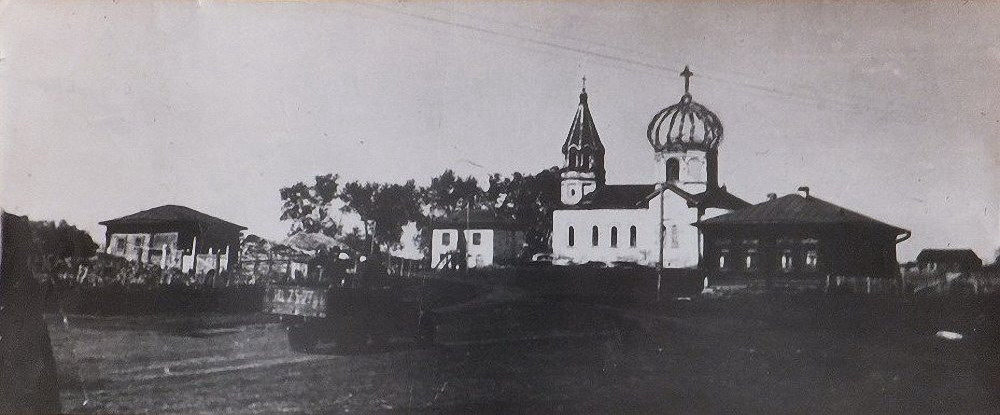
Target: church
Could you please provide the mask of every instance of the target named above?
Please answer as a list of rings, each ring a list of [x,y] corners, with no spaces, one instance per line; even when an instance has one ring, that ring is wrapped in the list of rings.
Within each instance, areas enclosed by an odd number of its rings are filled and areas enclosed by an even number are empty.
[[[598,133],[590,109],[585,85],[579,97],[578,107],[562,149],[564,160],[560,173],[560,207],[553,212],[552,246],[553,262],[559,265],[624,262],[669,268],[693,268],[699,266],[703,256],[704,240],[700,229],[693,224],[751,205],[720,186],[718,177],[719,147],[723,138],[723,126],[716,114],[694,100],[690,92],[691,71],[687,67],[681,74],[684,79],[684,92],[679,101],[659,111],[648,124],[647,137],[660,174],[649,179],[656,184],[606,184],[605,148]]]

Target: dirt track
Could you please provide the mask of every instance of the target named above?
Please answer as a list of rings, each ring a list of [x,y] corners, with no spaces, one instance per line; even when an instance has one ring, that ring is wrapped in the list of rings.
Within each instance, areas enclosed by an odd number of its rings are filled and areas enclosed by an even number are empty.
[[[843,413],[874,412],[989,412],[997,407],[995,383],[987,372],[992,364],[979,341],[945,342],[920,329],[886,331],[886,325],[899,326],[890,319],[861,319],[843,329],[837,321],[818,320],[807,312],[790,310],[791,320],[762,318],[747,312],[744,304],[708,303],[639,310],[563,302],[544,302],[516,290],[487,291],[467,304],[450,308],[441,322],[437,345],[423,346],[397,337],[387,350],[344,356],[332,353],[300,354],[289,351],[282,327],[268,317],[215,315],[127,317],[70,317],[66,325],[59,316],[50,316],[50,328],[60,367],[64,409],[76,411],[179,413],[481,412],[716,413],[742,412]]]

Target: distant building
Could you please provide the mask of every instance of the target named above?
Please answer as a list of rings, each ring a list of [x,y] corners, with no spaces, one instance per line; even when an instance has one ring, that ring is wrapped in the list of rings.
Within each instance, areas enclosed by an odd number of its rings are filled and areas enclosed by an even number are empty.
[[[176,267],[185,272],[194,270],[198,273],[206,273],[212,270],[219,272],[236,267],[238,263],[240,232],[246,228],[183,206],[165,205],[115,219],[99,222],[107,228],[105,244],[107,254],[150,265],[156,265],[164,269]]]
[[[647,137],[658,165],[658,172],[649,180],[658,184],[607,184],[605,178],[605,149],[597,131],[590,109],[585,87],[581,93],[578,107],[562,149],[564,161],[561,171],[561,206],[553,212],[552,248],[555,264],[577,264],[591,262],[630,262],[644,265],[674,268],[693,268],[698,265],[702,253],[700,232],[691,223],[748,206],[747,202],[729,193],[724,185],[720,187],[718,177],[718,147],[722,140],[723,130],[720,120],[713,112],[693,100],[688,90],[691,73],[685,67],[685,92],[678,102],[663,109],[654,116],[647,129]]]
[[[983,268],[983,262],[971,249],[924,249],[918,254],[917,261],[917,267],[919,271],[926,272],[969,272],[978,271]]]
[[[808,188],[802,188],[803,194],[791,194],[723,215],[701,221],[696,225],[703,231],[705,238],[705,260],[702,267],[711,275],[758,277],[778,276],[803,277],[835,276],[858,277],[896,277],[899,272],[896,254],[896,245],[909,237],[909,231],[879,221],[809,195]]]
[[[433,223],[431,238],[431,266],[435,269],[449,268],[465,266],[469,268],[475,268],[512,263],[522,255],[525,243],[525,232],[512,223],[496,219],[491,213],[482,211],[461,211]],[[465,263],[461,264],[463,253]]]

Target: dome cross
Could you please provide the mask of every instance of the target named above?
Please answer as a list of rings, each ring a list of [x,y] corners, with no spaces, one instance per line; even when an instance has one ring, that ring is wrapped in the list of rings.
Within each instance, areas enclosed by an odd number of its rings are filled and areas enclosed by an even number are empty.
[[[679,75],[685,78],[685,94],[689,94],[690,78],[690,77],[694,75],[690,70],[688,66],[686,65],[684,69]]]

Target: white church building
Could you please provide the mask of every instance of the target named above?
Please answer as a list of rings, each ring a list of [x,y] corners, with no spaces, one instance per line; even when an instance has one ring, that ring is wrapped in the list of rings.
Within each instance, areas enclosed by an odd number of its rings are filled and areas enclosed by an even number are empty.
[[[704,106],[694,101],[689,91],[691,72],[686,67],[682,75],[685,79],[685,92],[678,102],[658,112],[648,125],[647,136],[660,173],[650,179],[656,184],[606,184],[605,179],[605,151],[588,106],[588,96],[584,87],[574,119],[562,149],[564,163],[561,172],[561,207],[553,212],[552,249],[555,264],[582,264],[590,262],[626,262],[670,268],[690,268],[698,266],[703,253],[703,238],[695,222],[748,206],[747,202],[729,193],[724,186],[718,186],[718,149],[723,137],[723,127],[718,117]]]

